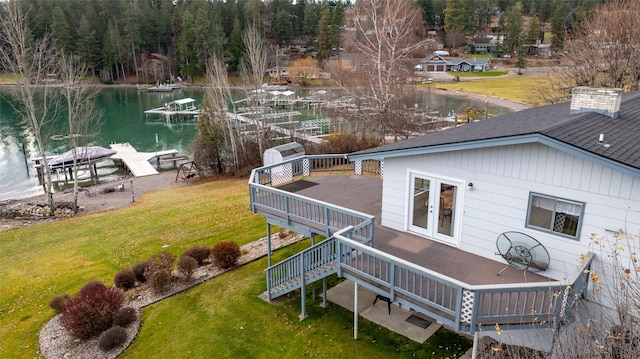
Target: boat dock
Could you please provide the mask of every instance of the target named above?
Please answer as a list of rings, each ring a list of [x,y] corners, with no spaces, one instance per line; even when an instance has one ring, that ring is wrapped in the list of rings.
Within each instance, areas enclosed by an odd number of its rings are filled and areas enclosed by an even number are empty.
[[[121,160],[126,168],[136,177],[140,177],[159,174],[159,172],[153,167],[149,161],[155,157],[160,163],[161,157],[168,156],[175,156],[178,152],[176,149],[153,152],[139,152],[132,146],[128,143],[115,143],[110,145],[111,148],[116,151],[116,154],[112,155],[111,158]]]
[[[144,111],[147,116],[152,115],[157,115],[164,116],[168,121],[172,115],[195,116],[199,114],[199,111],[195,105],[195,100],[191,98],[185,98],[166,103],[163,106],[148,110]]]

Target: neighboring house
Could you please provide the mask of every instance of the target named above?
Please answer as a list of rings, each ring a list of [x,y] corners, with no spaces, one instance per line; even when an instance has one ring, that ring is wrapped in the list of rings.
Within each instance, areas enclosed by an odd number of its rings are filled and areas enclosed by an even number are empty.
[[[447,67],[447,72],[483,72],[491,70],[491,62],[489,58],[452,58],[448,60],[446,67]]]
[[[255,169],[250,184],[252,210],[267,217],[268,232],[272,224],[310,235],[324,234],[327,240],[267,269],[267,296],[269,300],[300,288],[303,299],[301,318],[305,316],[305,285],[336,273],[408,309],[423,313],[456,331],[474,335],[474,348],[480,333],[504,328],[559,327],[565,323],[566,310],[586,293],[592,259],[600,270],[608,259],[593,252],[591,235],[606,236],[621,228],[632,235],[640,231],[640,92],[624,93],[619,89],[599,89],[581,87],[573,89],[572,102],[529,109],[346,155],[301,158],[282,166],[290,166],[289,177],[276,180],[274,167]],[[490,261],[505,262],[496,253],[496,240],[503,232],[517,231],[534,238],[546,248],[550,259],[544,275],[549,277],[546,282],[508,285],[495,284],[476,286],[421,267],[423,258],[434,255],[442,263],[464,269],[463,274],[482,271],[476,262],[460,260],[472,254]],[[342,160],[352,162],[354,174],[378,173],[382,179],[381,215],[377,218],[349,209],[358,209],[357,199],[347,208],[329,203],[329,193],[340,192],[340,181],[322,193],[322,202],[272,187],[301,175],[308,183],[316,172],[349,167]],[[407,246],[407,257],[399,259],[390,251]],[[388,235],[393,229],[392,246],[374,238]],[[429,243],[439,244],[438,250],[421,251]],[[362,186],[360,200],[365,202],[368,194]],[[496,279],[495,274],[485,272],[483,277]],[[374,222],[384,228],[372,231]],[[365,213],[376,213],[372,204]],[[446,254],[442,247],[457,251]]]
[[[148,82],[155,81],[153,82],[163,81],[171,79],[171,73],[169,64],[170,62],[168,57],[157,53],[143,53],[141,56],[141,62],[136,70],[138,76],[142,82]]]
[[[420,63],[424,71],[431,72],[483,72],[491,69],[491,62],[489,58],[466,58],[456,57],[450,58],[442,56],[438,54],[434,54],[423,59]]]

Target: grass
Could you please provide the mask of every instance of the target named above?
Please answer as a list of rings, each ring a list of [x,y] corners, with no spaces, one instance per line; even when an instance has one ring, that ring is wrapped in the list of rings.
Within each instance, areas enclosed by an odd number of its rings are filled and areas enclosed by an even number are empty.
[[[506,75],[509,71],[484,71],[482,72],[449,72],[452,76],[467,77],[494,77]]]
[[[266,235],[264,218],[250,213],[246,180],[222,180],[204,184],[145,194],[135,205],[119,210],[86,215],[0,234],[0,282],[2,286],[0,297],[0,358],[32,358],[38,356],[38,332],[55,314],[47,305],[54,296],[65,293],[74,294],[88,281],[98,279],[110,285],[116,272],[165,250],[177,255],[194,244],[211,246],[221,241],[232,240],[242,245]],[[300,304],[295,299],[285,306],[274,306],[259,300],[256,296],[265,289],[263,270],[267,260],[261,260],[227,273],[189,291],[145,308],[142,332],[122,357],[206,357],[215,352],[217,357],[298,357],[302,355],[328,356],[374,357],[384,353],[388,357],[406,357],[408,353],[414,353],[419,357],[445,357],[469,348],[469,342],[445,331],[438,334],[429,344],[421,345],[362,320],[360,340],[352,341],[351,314],[340,307],[319,308],[316,303],[309,303],[309,319],[301,322],[297,319]],[[276,252],[279,258],[284,258],[309,244],[305,243]],[[463,348],[453,351],[454,346]]]
[[[521,102],[528,103],[535,105],[540,104],[540,101],[535,93],[535,89],[540,86],[544,86],[544,76],[512,76],[510,77],[489,77],[481,79],[466,80],[461,82],[447,83],[437,83],[432,85],[439,89],[448,90],[454,90],[491,96],[495,96]]]

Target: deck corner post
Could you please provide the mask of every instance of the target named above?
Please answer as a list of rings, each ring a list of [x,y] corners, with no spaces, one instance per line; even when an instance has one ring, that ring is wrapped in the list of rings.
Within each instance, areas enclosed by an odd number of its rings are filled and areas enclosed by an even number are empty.
[[[304,255],[300,256],[300,268],[301,288],[300,286],[301,294],[301,313],[299,317],[301,321],[307,318],[306,307],[306,286],[305,273],[306,271],[305,266]]]
[[[270,224],[267,220],[267,247],[268,263],[268,267],[271,267],[271,229]]]
[[[475,359],[477,358],[478,342],[478,338],[479,336],[478,331],[474,331],[473,343],[471,359]]]
[[[358,283],[354,281],[354,311],[353,315],[354,325],[354,330],[353,332],[354,340],[358,340]]]

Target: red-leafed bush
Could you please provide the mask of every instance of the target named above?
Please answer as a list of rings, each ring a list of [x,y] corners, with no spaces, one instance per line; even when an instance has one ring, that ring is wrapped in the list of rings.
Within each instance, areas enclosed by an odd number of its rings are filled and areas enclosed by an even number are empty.
[[[109,288],[96,286],[82,291],[68,302],[61,316],[61,324],[73,337],[83,339],[90,338],[102,332],[110,327],[112,323],[114,315],[121,307],[124,300],[124,296],[120,290],[116,288]]]
[[[137,314],[136,310],[132,307],[122,307],[114,314],[112,326],[128,327],[131,323],[135,322],[137,318]]]
[[[191,257],[195,259],[196,259],[198,266],[202,266],[203,265],[205,260],[209,258],[211,254],[211,250],[209,247],[201,246],[193,246],[185,251],[183,254]]]
[[[50,302],[49,305],[57,314],[63,313],[64,309],[68,303],[71,299],[71,298],[68,294],[65,294],[54,297]]]
[[[98,280],[93,280],[88,282],[80,289],[79,294],[81,294],[86,291],[89,290],[96,288],[106,289],[106,285],[102,282]]]
[[[223,269],[231,268],[235,266],[239,257],[241,256],[240,248],[238,244],[234,242],[221,242],[214,246],[212,250],[212,254],[215,260],[217,266]]]
[[[149,265],[145,273],[147,281],[155,291],[159,293],[164,291],[168,288],[172,281],[172,271],[175,260],[175,256],[168,252],[161,252],[148,260]]]
[[[110,328],[101,334],[98,340],[98,346],[101,351],[107,352],[115,348],[120,346],[126,342],[127,338],[127,334],[126,329],[119,326],[115,326]]]
[[[131,289],[135,287],[136,277],[132,269],[123,269],[117,273],[114,277],[114,285],[118,288],[125,290]]]

